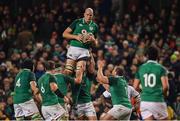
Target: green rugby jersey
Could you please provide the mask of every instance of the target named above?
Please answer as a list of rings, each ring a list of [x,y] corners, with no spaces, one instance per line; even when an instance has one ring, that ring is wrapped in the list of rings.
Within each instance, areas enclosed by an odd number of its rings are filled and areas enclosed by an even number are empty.
[[[73,21],[71,25],[68,27],[71,28],[73,30],[73,34],[76,35],[87,33],[91,33],[92,34],[96,37],[97,36],[98,28],[97,24],[92,21],[88,24],[84,21],[84,18],[80,18],[82,19],[77,19]],[[85,44],[80,42],[80,41],[74,39],[70,41],[70,45],[73,46],[82,48],[89,49],[90,45],[91,44]]]
[[[73,102],[76,103],[80,104],[85,103],[87,103],[91,101],[91,96],[90,91],[92,82],[94,78],[92,77],[95,77],[91,74],[87,75],[85,74],[83,77],[83,82],[80,84],[71,84],[72,90]]]
[[[47,106],[54,105],[58,103],[58,98],[56,94],[52,91],[51,92],[50,83],[53,82],[57,83],[56,81],[56,77],[53,75],[49,73],[45,73],[43,76],[42,75],[38,81],[38,85],[42,98],[42,104],[43,106]]]
[[[113,105],[122,105],[126,107],[131,108],[131,104],[128,98],[128,86],[124,77],[120,76],[110,76],[109,79],[110,90],[112,102]]]
[[[36,81],[35,74],[28,69],[22,69],[17,75],[15,79],[15,84],[14,91],[13,100],[14,104],[24,103],[25,102],[30,100],[31,98],[32,100],[32,96],[33,96],[30,84],[31,81]]]
[[[136,78],[141,81],[140,82],[142,87],[141,98],[142,101],[146,101],[159,102],[164,102],[163,91],[162,86],[161,77],[166,75],[166,71],[164,67],[163,67],[155,61],[149,60],[141,66],[136,74]]]
[[[63,95],[66,95],[68,90],[68,85],[71,81],[72,84],[74,81],[74,79],[68,76],[58,73],[54,75],[56,76],[54,77],[56,77],[59,90],[61,91]],[[64,105],[64,99],[59,97],[58,96],[58,100],[60,104]]]

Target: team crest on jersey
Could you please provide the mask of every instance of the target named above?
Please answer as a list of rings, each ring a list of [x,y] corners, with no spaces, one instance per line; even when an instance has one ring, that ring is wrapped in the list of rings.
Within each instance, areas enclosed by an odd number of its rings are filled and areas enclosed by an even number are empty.
[[[91,25],[89,28],[92,32],[93,28]]]
[[[82,29],[81,33],[84,34],[86,34],[88,32],[84,29]]]

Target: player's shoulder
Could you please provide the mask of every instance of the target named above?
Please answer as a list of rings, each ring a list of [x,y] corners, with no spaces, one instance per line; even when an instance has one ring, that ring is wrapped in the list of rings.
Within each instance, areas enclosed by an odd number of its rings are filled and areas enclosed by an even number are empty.
[[[31,72],[31,70],[29,69],[23,68],[25,69],[21,69],[22,72]]]
[[[56,73],[52,75],[56,76],[65,76],[63,74],[59,73]]]
[[[79,18],[77,19],[73,20],[76,22],[83,22],[83,18]]]
[[[158,68],[166,70],[166,68],[161,64],[157,62],[155,62],[154,65],[155,66],[159,67]]]
[[[98,26],[96,22],[94,20],[93,23],[95,26]]]
[[[111,75],[110,74],[109,79],[113,79],[117,77]]]
[[[97,29],[98,27],[98,26],[93,20],[93,24]]]
[[[44,80],[45,78],[49,78],[49,74],[48,73],[44,73],[39,79]]]
[[[40,81],[43,79],[45,79],[43,78],[47,75],[45,74],[44,74],[37,80]]]
[[[76,19],[72,21],[72,25],[77,25],[75,24],[81,23],[82,20],[80,19]]]
[[[140,67],[141,68],[145,67],[150,66],[157,65],[158,63],[154,61],[148,60],[147,61],[143,63]],[[153,62],[153,65],[152,64]]]
[[[33,74],[35,73],[28,69],[22,69],[19,73],[23,75],[24,74]]]
[[[162,70],[166,71],[167,74],[168,72],[168,70],[165,66],[161,65],[160,66]]]

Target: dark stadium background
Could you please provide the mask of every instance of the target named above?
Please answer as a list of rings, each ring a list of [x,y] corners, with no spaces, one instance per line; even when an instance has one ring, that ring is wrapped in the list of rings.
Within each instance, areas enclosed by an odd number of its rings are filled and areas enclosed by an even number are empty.
[[[169,72],[170,96],[166,99],[167,103],[173,110],[172,120],[174,118],[180,117],[180,42],[180,0],[0,0],[0,120],[8,119],[10,120],[14,119],[13,102],[12,98],[14,86],[14,78],[19,71],[21,62],[28,57],[32,58],[36,64],[35,74],[37,79],[44,73],[44,68],[41,62],[45,60],[53,60],[57,64],[63,66],[66,58],[67,47],[68,41],[62,38],[62,33],[67,26],[75,19],[83,16],[84,9],[87,7],[93,7],[95,14],[95,20],[99,27],[99,34],[98,38],[99,44],[98,48],[93,48],[93,52],[95,59],[95,61],[105,59],[107,64],[105,71],[106,76],[111,72],[114,65],[119,65],[124,66],[129,84],[132,84],[136,72],[138,68],[145,60],[145,52],[148,46],[152,44],[158,48],[159,52],[159,58],[158,62],[167,68]],[[95,102],[98,102],[99,97],[104,90],[102,86],[98,84],[94,84],[92,87],[92,99],[94,100],[95,106],[98,116],[102,113],[103,105]]]

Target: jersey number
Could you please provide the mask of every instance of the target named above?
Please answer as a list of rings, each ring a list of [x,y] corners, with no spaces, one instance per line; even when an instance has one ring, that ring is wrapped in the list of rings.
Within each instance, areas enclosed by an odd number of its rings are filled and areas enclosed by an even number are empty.
[[[41,92],[44,93],[45,91],[44,87],[43,86],[42,84],[41,87]]]
[[[156,76],[155,75],[151,73],[152,74],[146,74],[143,76],[145,81],[145,87],[154,87],[156,84]]]
[[[20,82],[20,78],[19,78],[16,83],[16,86],[19,87],[21,86]]]

